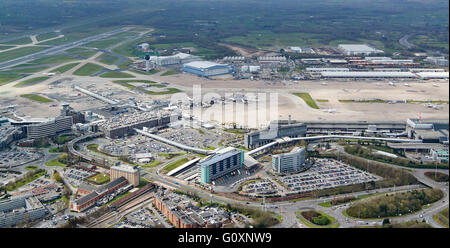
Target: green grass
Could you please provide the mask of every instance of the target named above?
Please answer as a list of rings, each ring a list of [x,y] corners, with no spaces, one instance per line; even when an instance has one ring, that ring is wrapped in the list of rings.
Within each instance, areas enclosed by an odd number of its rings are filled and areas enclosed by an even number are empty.
[[[87,179],[89,181],[95,184],[96,184],[100,185],[110,181],[110,177],[104,173],[102,173],[93,176]]]
[[[236,134],[241,135],[243,135],[247,132],[246,131],[245,129],[241,129],[235,128],[237,129],[233,129],[229,128],[231,129],[223,129],[223,131]]]
[[[161,74],[161,76],[166,76],[170,75],[179,74],[180,72],[172,70],[169,70]]]
[[[43,67],[26,68],[21,68],[13,69],[9,70],[1,71],[1,73],[34,73],[42,71],[48,68],[50,68],[46,66],[41,66]]]
[[[376,194],[370,194],[362,195],[358,196],[354,199],[344,203],[333,205],[332,206],[331,201],[324,202],[322,203],[317,204],[324,207],[329,207],[341,205],[346,204],[350,202],[359,200],[367,198],[372,196],[384,194],[385,193],[378,193]]]
[[[65,54],[61,54],[59,55],[48,56],[38,59],[28,62],[28,64],[56,64],[69,62],[77,60]]]
[[[170,159],[186,154],[184,153],[159,153],[158,156],[164,157],[166,159]]]
[[[156,69],[155,69],[148,71],[150,72],[143,71],[132,69],[130,71],[140,74],[145,75],[152,75],[157,73],[161,71]]]
[[[38,166],[36,165],[29,165],[25,167],[23,167],[27,170],[33,170],[38,168]]]
[[[120,61],[122,59],[119,57],[113,56],[109,54],[103,53],[105,54],[100,55],[96,60],[105,64],[112,65],[113,65]]]
[[[39,102],[46,103],[53,102],[53,101],[47,98],[34,94],[24,94],[19,96],[22,96],[20,97],[26,98],[30,100]]]
[[[49,32],[51,33],[47,33],[36,36],[37,41],[39,42],[49,39],[59,36],[59,34],[55,32]]]
[[[109,71],[111,72],[107,72],[100,75],[100,77],[107,78],[134,78],[134,76],[130,74],[123,72],[113,71]]]
[[[338,102],[347,103],[385,103],[388,101],[379,99],[367,100],[353,100],[345,99],[341,99],[337,101],[340,101]]]
[[[320,211],[314,210],[316,212],[326,217],[330,220],[330,224],[322,226],[314,224],[309,221],[302,216],[301,213],[303,211],[299,211],[295,212],[297,218],[303,223],[307,226],[311,228],[337,228],[339,227],[339,223],[336,220],[336,219]]]
[[[432,100],[428,101],[422,100],[424,101],[418,100],[407,100],[407,103],[426,103],[441,104],[449,104],[449,101],[441,100]]]
[[[314,109],[319,109],[319,108],[316,103],[312,98],[309,93],[295,93],[293,94],[303,99],[307,105]]]
[[[8,75],[0,74],[0,86],[4,85],[9,83],[20,79],[24,77],[23,76],[17,75]]]
[[[5,187],[7,191],[12,191],[25,185],[43,176],[48,172],[44,170],[44,171],[37,173],[33,175],[20,180],[13,185]]]
[[[185,163],[189,161],[187,158],[184,158],[180,159],[169,164],[162,169],[167,173],[180,166]]]
[[[12,48],[13,47],[15,46],[8,46],[0,45],[0,51]]]
[[[32,41],[30,37],[26,37],[19,39],[10,41],[8,42],[2,43],[4,44],[8,44],[21,45],[28,44],[32,43]]]
[[[166,88],[166,90],[164,91],[159,92],[153,91],[145,91],[146,94],[153,95],[158,95],[173,94],[177,93],[182,92],[182,91],[176,88]]]
[[[435,221],[441,225],[446,228],[449,228],[449,208],[447,207],[448,208],[444,209],[438,213],[432,216]]]
[[[49,152],[52,153],[60,153],[64,152],[63,148],[61,147],[56,147],[49,149]]]
[[[110,39],[106,39],[94,41],[86,44],[85,46],[87,47],[91,47],[101,49],[105,49],[114,45],[115,44],[119,43],[123,40],[115,38],[114,38]]]
[[[329,102],[329,100],[325,99],[316,99],[317,102]]]
[[[157,166],[161,164],[163,162],[156,160],[153,161],[147,164],[141,165],[141,167],[148,168],[152,168]]]
[[[45,163],[46,166],[53,166],[66,167],[67,165],[58,161],[58,159],[53,159],[55,160],[51,160]]]
[[[78,65],[80,64],[78,63],[69,63],[71,64],[67,64],[59,67],[49,72],[56,73],[63,73],[70,70],[71,69],[77,66]]]
[[[103,67],[95,64],[89,63],[87,63],[74,72],[73,74],[79,76],[88,76],[92,74],[96,73],[104,69]]]
[[[46,47],[41,47],[32,46],[28,47],[24,47],[11,50],[4,52],[0,52],[0,62],[8,61],[14,59],[28,55],[47,49]]]
[[[37,77],[28,79],[24,81],[18,83],[13,86],[16,87],[28,86],[32,84],[44,81],[50,78],[49,76],[43,76],[41,77]]]

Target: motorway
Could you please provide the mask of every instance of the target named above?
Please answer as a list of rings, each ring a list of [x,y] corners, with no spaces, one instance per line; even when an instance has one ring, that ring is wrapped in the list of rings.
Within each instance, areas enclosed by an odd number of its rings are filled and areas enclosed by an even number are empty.
[[[399,43],[403,46],[404,46],[409,49],[413,48],[414,46],[415,48],[415,45],[409,42],[408,43],[408,39],[413,35],[410,34],[408,35],[403,36],[400,40],[399,38]]]

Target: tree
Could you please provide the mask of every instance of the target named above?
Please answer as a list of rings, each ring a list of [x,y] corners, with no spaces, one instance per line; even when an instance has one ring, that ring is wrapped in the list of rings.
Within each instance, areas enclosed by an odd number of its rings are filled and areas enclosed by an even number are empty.
[[[390,224],[390,220],[387,218],[385,219],[383,219],[382,225]]]

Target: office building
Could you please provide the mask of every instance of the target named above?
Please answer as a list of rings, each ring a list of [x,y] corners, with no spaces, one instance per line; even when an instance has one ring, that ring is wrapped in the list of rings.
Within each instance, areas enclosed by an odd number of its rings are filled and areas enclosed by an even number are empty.
[[[206,61],[195,61],[189,63],[183,64],[182,71],[185,72],[197,75],[203,77],[222,75],[226,74],[233,73],[234,70],[233,67],[227,64],[220,64],[212,62]]]
[[[280,154],[272,156],[272,169],[277,172],[280,173],[296,173],[302,171],[306,169],[305,164],[306,149],[305,148],[295,147],[291,152],[287,153]]]
[[[16,197],[12,197],[8,199],[2,200],[0,202],[0,228],[11,227],[21,224],[29,223],[43,217],[47,214],[48,210],[44,207],[38,199],[31,194],[27,194]]]
[[[128,180],[129,183],[137,187],[140,183],[140,176],[139,167],[137,166],[133,166],[122,164],[119,165],[110,167],[110,176],[111,180],[114,180],[118,178],[123,177]]]
[[[244,157],[244,151],[231,147],[227,147],[218,151],[214,154],[207,157],[200,161],[199,163],[201,170],[201,182],[205,184],[210,183],[216,179],[226,175],[243,167]]]

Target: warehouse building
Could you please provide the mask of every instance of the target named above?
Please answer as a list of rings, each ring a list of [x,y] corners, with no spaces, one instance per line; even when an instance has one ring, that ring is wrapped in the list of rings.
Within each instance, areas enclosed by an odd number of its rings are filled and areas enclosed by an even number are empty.
[[[373,48],[363,44],[339,44],[338,46],[338,50],[340,50],[343,54],[348,56],[359,55],[367,55],[380,53],[384,53],[384,51],[376,49]]]
[[[205,184],[209,184],[216,179],[226,175],[243,167],[244,159],[244,151],[231,147],[227,147],[218,151],[214,154],[207,157],[200,161],[199,163],[201,170],[201,182]]]
[[[427,120],[417,119],[407,119],[406,130],[409,138],[414,139],[420,139],[424,143],[441,143],[448,144],[449,136],[449,121],[444,119],[440,120],[434,119]]]
[[[13,227],[20,223],[27,223],[42,218],[49,212],[41,203],[38,199],[31,194],[16,197],[12,197],[8,199],[0,201],[0,228]]]
[[[177,53],[179,54],[168,56],[152,56],[150,57],[150,61],[151,61],[157,65],[162,66],[169,65],[182,64],[201,60],[201,58],[200,57],[189,54],[183,53]]]
[[[92,206],[96,203],[96,201],[109,194],[128,184],[128,182],[124,177],[120,177],[108,183],[97,188],[92,192],[70,203],[70,207],[71,211],[81,212]]]
[[[302,171],[306,169],[305,164],[306,148],[296,147],[293,150],[288,153],[279,154],[272,156],[272,169],[277,172],[280,173],[296,173]]]
[[[380,71],[358,71],[338,72],[334,72],[324,71],[326,72],[321,72],[321,77],[326,78],[414,78],[418,77],[414,74],[410,72],[402,72]]]
[[[220,64],[212,62],[206,61],[196,61],[184,64],[183,63],[182,71],[185,72],[197,75],[203,77],[207,77],[227,74],[232,73],[234,72],[234,68],[232,66],[225,64]]]
[[[265,130],[260,130],[245,134],[244,139],[244,144],[247,149],[253,149],[269,143],[273,141],[278,138],[287,137],[293,138],[306,136],[307,128],[306,124],[300,123],[292,123],[289,121],[280,120],[271,122],[269,126]]]
[[[140,183],[140,176],[139,167],[137,166],[133,166],[122,164],[119,165],[110,167],[110,176],[111,180],[114,180],[123,177],[128,180],[129,183],[137,187]]]

